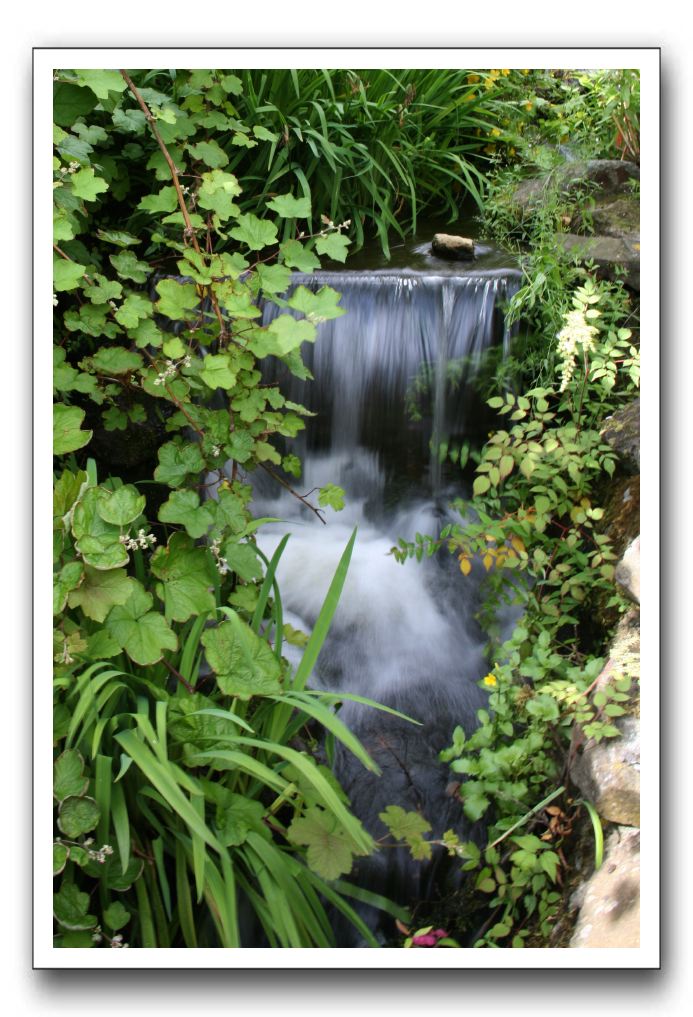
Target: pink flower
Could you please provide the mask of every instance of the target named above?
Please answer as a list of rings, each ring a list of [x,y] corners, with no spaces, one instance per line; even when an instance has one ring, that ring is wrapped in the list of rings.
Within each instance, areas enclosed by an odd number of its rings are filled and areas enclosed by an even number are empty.
[[[419,947],[436,947],[440,939],[447,937],[447,931],[440,929],[436,929],[420,935],[416,935],[412,937],[412,946]]]

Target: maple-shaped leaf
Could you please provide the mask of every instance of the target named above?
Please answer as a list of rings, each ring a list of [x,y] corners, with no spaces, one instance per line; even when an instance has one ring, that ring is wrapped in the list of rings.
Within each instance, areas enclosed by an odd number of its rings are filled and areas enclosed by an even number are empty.
[[[281,671],[280,666],[268,644],[257,636],[234,612],[227,621],[203,633],[201,640],[205,648],[208,662],[216,674],[219,686],[224,694],[246,699],[254,695],[274,695],[281,691],[279,680]]]
[[[162,581],[157,586],[157,593],[164,601],[166,618],[182,622],[195,615],[215,610],[215,603],[211,588],[214,582],[214,568],[211,556],[207,549],[194,546],[192,540],[185,534],[179,532],[172,535],[166,547],[160,547],[151,558],[151,572]]]
[[[353,840],[344,830],[334,815],[316,806],[307,809],[303,817],[294,819],[288,829],[287,836],[292,843],[308,847],[306,859],[310,868],[319,875],[328,880],[333,880],[350,872],[353,864]]]
[[[431,830],[431,826],[423,816],[416,812],[408,812],[399,806],[391,805],[379,814],[379,818],[388,828],[393,837],[397,840],[414,841],[420,840],[423,834]]]

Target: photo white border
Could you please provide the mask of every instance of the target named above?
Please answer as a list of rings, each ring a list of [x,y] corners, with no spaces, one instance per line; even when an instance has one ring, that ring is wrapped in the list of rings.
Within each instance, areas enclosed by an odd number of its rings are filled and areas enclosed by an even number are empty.
[[[481,48],[380,48],[160,48],[35,48],[34,52],[34,705],[34,967],[94,969],[277,969],[281,968],[438,969],[629,969],[659,967],[660,888],[659,773],[659,419],[660,278],[659,215],[660,137],[659,50],[655,48]],[[52,716],[47,675],[52,671],[50,547],[52,490],[52,372],[48,338],[52,333],[52,246],[47,242],[52,222],[50,147],[53,67],[110,67],[116,65],[132,68],[169,67],[284,68],[288,67],[429,68],[464,66],[473,69],[508,67],[640,68],[641,78],[641,279],[641,333],[648,338],[642,349],[641,437],[641,532],[645,538],[641,546],[641,671],[648,676],[641,689],[641,947],[634,949],[423,950],[265,949],[220,950],[138,949],[123,951],[56,949],[52,946],[52,753]]]

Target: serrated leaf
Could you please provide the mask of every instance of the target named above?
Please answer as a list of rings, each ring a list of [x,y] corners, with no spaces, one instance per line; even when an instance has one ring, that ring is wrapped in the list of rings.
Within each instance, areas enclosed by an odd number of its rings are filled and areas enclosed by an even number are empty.
[[[390,831],[395,840],[405,840],[421,838],[422,834],[429,832],[431,828],[430,823],[417,812],[409,812],[398,806],[388,806],[383,812],[379,813],[379,818]]]
[[[211,354],[206,355],[203,360],[204,367],[199,376],[210,389],[222,388],[230,391],[236,384],[237,375],[231,368],[231,357],[227,353],[215,355]]]
[[[159,280],[156,286],[159,296],[156,306],[158,312],[173,320],[178,320],[190,318],[199,304],[199,298],[194,284],[178,282],[174,280]]]
[[[132,485],[125,485],[112,492],[104,492],[104,496],[100,498],[97,507],[98,513],[104,521],[119,526],[125,526],[139,517],[144,510],[146,503],[145,495],[140,495],[137,489]]]
[[[132,352],[122,347],[105,347],[97,351],[89,360],[92,369],[98,373],[108,376],[126,374],[140,369],[143,364],[142,355]]]
[[[293,843],[306,846],[308,850],[306,859],[310,868],[325,879],[332,880],[350,872],[353,864],[353,841],[343,829],[334,815],[316,806],[311,806],[305,813],[303,817],[294,819],[287,832],[288,839]]]
[[[254,546],[247,543],[240,543],[235,540],[228,540],[224,545],[223,554],[230,568],[234,572],[242,579],[246,581],[251,581],[262,577],[263,571]]]
[[[95,829],[98,824],[100,816],[100,809],[93,798],[83,795],[78,797],[74,796],[65,797],[61,802],[57,822],[58,827],[65,836],[71,839],[75,839]]]
[[[67,602],[68,594],[78,586],[83,579],[84,569],[84,565],[80,561],[67,562],[56,576],[54,576],[53,585],[53,615],[60,614],[64,609]]]
[[[75,71],[78,82],[89,87],[99,99],[107,99],[110,92],[121,92],[126,89],[127,85],[122,75],[116,70],[92,69],[79,69]]]
[[[152,611],[153,597],[138,584],[124,604],[113,607],[106,621],[106,627],[109,633],[134,662],[144,666],[155,663],[161,659],[164,649],[177,650],[178,641],[163,615],[157,611]]]
[[[281,669],[270,647],[234,614],[229,620],[203,633],[201,640],[205,647],[207,660],[214,671],[221,691],[226,695],[247,699],[254,695],[272,695],[281,692],[279,681]]]
[[[120,276],[140,284],[146,282],[150,269],[149,265],[145,262],[140,262],[132,251],[127,250],[119,254],[109,256],[109,260]]]
[[[342,295],[328,286],[323,286],[315,293],[303,286],[298,286],[287,303],[290,307],[304,314],[307,320],[316,324],[339,317],[345,313],[345,308],[337,306]]]
[[[304,341],[314,342],[317,334],[315,326],[310,322],[303,320],[298,320],[291,315],[283,314],[273,319],[267,329],[265,334],[270,347],[268,351],[276,355],[283,356],[299,348]]]
[[[91,439],[93,432],[81,430],[81,425],[85,417],[85,412],[77,407],[69,406],[58,402],[53,408],[53,455],[62,455],[72,452],[86,445]]]
[[[165,186],[155,194],[146,195],[139,203],[137,207],[145,211],[155,213],[159,212],[170,213],[174,212],[179,206],[176,190],[173,186]]]
[[[68,599],[71,608],[80,607],[86,616],[100,623],[104,621],[113,606],[123,604],[128,600],[135,586],[135,581],[127,575],[122,568],[102,571],[87,566],[84,567],[85,577],[79,588],[71,592]]]
[[[230,235],[235,239],[245,244],[252,250],[260,250],[275,243],[277,239],[277,228],[273,223],[262,220],[251,213],[238,216],[238,226],[230,231]]]
[[[72,290],[78,287],[86,271],[86,266],[63,258],[54,257],[53,262],[53,288],[56,292],[60,292]]]
[[[79,890],[74,884],[63,882],[59,893],[53,895],[53,912],[57,922],[64,928],[70,930],[86,930],[94,928],[97,924],[97,917],[87,913],[89,905],[89,895]]]
[[[194,145],[188,145],[188,153],[195,159],[203,162],[212,169],[218,169],[227,165],[229,160],[226,154],[216,141],[210,140],[208,141],[202,141]]]
[[[200,505],[199,496],[196,491],[187,489],[180,491],[176,490],[171,493],[168,499],[159,510],[158,517],[160,521],[184,526],[188,534],[195,539],[202,537],[214,522],[214,518],[211,511],[204,505]]]
[[[170,441],[158,449],[159,463],[154,472],[154,479],[171,487],[180,487],[192,476],[199,473],[204,469],[205,463],[199,445],[191,443],[180,445]]]
[[[292,239],[283,243],[279,249],[279,255],[283,262],[286,266],[295,268],[304,273],[310,273],[320,268],[320,262],[313,252],[308,250],[299,240]]]
[[[348,251],[347,250],[350,240],[337,231],[323,236],[319,236],[316,240],[316,250],[318,254],[323,255],[340,262],[345,262]]]
[[[310,218],[311,212],[311,204],[310,199],[305,197],[297,198],[290,194],[275,196],[272,200],[267,202],[267,207],[283,218],[301,218],[306,219]]]
[[[131,915],[120,901],[116,901],[103,911],[104,922],[112,931],[116,932],[123,927],[129,922]]]
[[[83,774],[84,760],[80,753],[73,749],[66,749],[55,761],[53,767],[53,795],[59,803],[69,797],[81,797],[86,793],[89,781]]]
[[[59,82],[54,85],[53,94],[53,117],[56,123],[64,127],[71,127],[79,116],[83,116],[89,113],[97,103],[97,97],[90,89],[83,86],[65,82]]]
[[[215,607],[214,597],[210,589],[215,581],[214,567],[210,553],[207,549],[194,547],[192,541],[186,534],[178,533],[172,535],[166,547],[159,548],[151,559],[151,571],[161,582],[161,594],[165,607],[166,618],[184,622],[191,616],[213,611]]]
[[[73,193],[78,197],[88,201],[95,201],[98,195],[108,190],[108,185],[105,180],[95,175],[94,169],[90,167],[86,167],[73,174],[71,178]]]

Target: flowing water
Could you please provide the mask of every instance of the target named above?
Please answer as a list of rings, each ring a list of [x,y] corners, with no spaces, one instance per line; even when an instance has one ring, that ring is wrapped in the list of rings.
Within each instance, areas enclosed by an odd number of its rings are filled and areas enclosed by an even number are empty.
[[[325,510],[326,526],[270,478],[259,476],[255,488],[255,512],[284,520],[262,529],[259,544],[270,555],[284,534],[292,533],[277,570],[286,622],[307,633],[314,624],[341,555],[355,525],[359,531],[343,593],[311,683],[313,687],[350,692],[376,700],[419,721],[419,727],[372,708],[346,701],[340,713],[382,770],[382,778],[369,773],[345,751],[337,749],[334,767],[355,811],[376,838],[386,834],[377,814],[392,803],[422,813],[432,825],[434,837],[460,822],[460,806],[448,790],[449,772],[438,763],[438,751],[450,744],[453,727],[460,724],[470,731],[485,697],[476,684],[484,674],[483,637],[474,616],[479,604],[478,571],[463,579],[454,558],[447,554],[401,565],[389,553],[400,537],[412,541],[417,533],[436,534],[449,516],[450,499],[469,492],[459,471],[454,480],[430,446],[458,441],[486,426],[483,405],[471,384],[485,351],[509,341],[500,306],[518,286],[518,273],[508,264],[447,265],[414,248],[415,269],[399,268],[295,274],[292,284],[317,289],[326,284],[341,292],[346,315],[319,325],[316,345],[305,344],[301,352],[315,379],[304,383],[286,373],[275,375],[286,395],[318,414],[291,447],[303,460],[303,476],[290,482],[303,494],[331,482],[345,488],[347,505],[343,511]],[[351,879],[405,903],[435,894],[436,865],[413,862],[405,850],[383,850],[358,863]],[[340,945],[355,945],[346,928],[339,928]],[[280,311],[271,304],[264,308],[264,324]],[[299,659],[301,651],[287,645],[286,653]],[[378,917],[363,909],[374,928]]]

